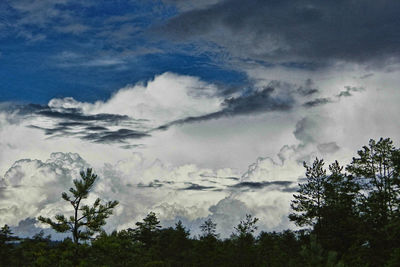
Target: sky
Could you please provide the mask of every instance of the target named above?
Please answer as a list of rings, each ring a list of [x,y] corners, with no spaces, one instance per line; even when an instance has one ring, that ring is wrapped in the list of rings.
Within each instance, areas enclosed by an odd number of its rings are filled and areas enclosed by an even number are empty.
[[[0,2],[0,225],[9,224],[17,235],[30,236],[43,229],[57,238],[56,234],[34,219],[39,215],[51,217],[58,213],[68,214],[72,209],[60,197],[62,192],[67,191],[82,169],[93,168],[99,178],[87,203],[99,197],[104,200],[119,200],[119,205],[105,227],[107,231],[132,228],[151,211],[155,212],[165,227],[172,226],[179,220],[195,235],[199,234],[199,226],[210,217],[217,225],[217,232],[227,238],[246,213],[259,217],[259,231],[278,231],[294,227],[287,217],[290,212],[290,202],[304,176],[303,162],[311,163],[316,157],[325,159],[326,167],[336,159],[345,166],[371,138],[390,137],[398,147],[400,136],[398,117],[400,96],[400,1],[345,0],[327,1],[305,0],[205,0],[201,1],[189,0],[5,0]]]

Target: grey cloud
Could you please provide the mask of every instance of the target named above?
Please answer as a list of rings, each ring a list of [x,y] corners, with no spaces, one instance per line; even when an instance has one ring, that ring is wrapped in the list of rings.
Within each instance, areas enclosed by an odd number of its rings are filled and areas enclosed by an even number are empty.
[[[7,7],[7,18],[17,18],[12,25],[8,26],[8,34],[14,33],[30,41],[39,41],[47,38],[42,28],[50,28],[63,33],[68,33],[79,34],[89,30],[89,27],[78,22],[78,17],[74,11],[68,7],[71,5],[79,5],[83,7],[90,5],[89,1],[65,0],[36,0],[32,1],[22,0],[6,0],[4,5]]]
[[[286,0],[279,1],[273,0],[250,0],[245,2],[238,0],[225,0],[205,8],[186,11],[171,19],[161,30],[166,33],[167,37],[180,41],[201,40],[211,41],[229,50],[233,55],[246,59],[262,60],[272,62],[318,62],[322,64],[331,60],[342,60],[356,62],[370,62],[378,59],[386,59],[400,56],[400,36],[398,32],[400,25],[398,14],[400,10],[400,2],[396,0],[390,0],[383,2],[368,0],[344,1],[334,1],[300,0],[295,2]]]
[[[150,136],[150,135],[144,132],[137,131],[129,129],[124,129],[124,128],[113,131],[109,130],[105,127],[95,126],[91,126],[84,128],[87,130],[80,130],[80,128],[73,128],[66,126],[61,127],[47,128],[41,127],[34,125],[30,125],[27,127],[38,129],[44,131],[46,135],[54,137],[64,137],[68,136],[73,137],[77,137],[86,140],[92,141],[98,143],[123,143],[128,140],[133,139],[138,139]],[[136,145],[124,147],[127,149],[140,146],[141,145]],[[79,126],[80,124],[74,125]]]
[[[291,97],[286,98],[274,97],[270,95],[274,92],[274,88],[268,87],[264,89],[256,92],[249,95],[236,98],[230,98],[225,100],[224,104],[225,108],[222,112],[229,114],[242,114],[255,113],[269,111],[285,111],[291,109],[294,101]]]
[[[320,152],[323,153],[327,154],[328,153],[333,153],[339,150],[340,148],[337,144],[336,142],[328,142],[330,143],[326,143],[318,144],[317,147]]]
[[[163,130],[167,129],[171,126],[180,124],[197,122],[229,116],[245,115],[276,111],[287,111],[291,110],[295,102],[291,95],[285,97],[273,96],[274,88],[268,86],[260,91],[256,91],[243,96],[227,98],[222,104],[222,110],[217,112],[195,117],[187,117],[187,118],[171,122],[165,125],[160,126],[153,130]]]
[[[340,98],[341,97],[347,97],[352,96],[352,92],[360,92],[365,90],[363,87],[359,87],[345,86],[345,90],[340,92],[340,93],[336,96]]]
[[[213,178],[226,179],[233,180],[237,181],[241,179],[237,177],[225,177],[213,176],[204,174],[200,174],[201,177],[208,178]]]
[[[293,182],[289,181],[276,181],[268,182],[270,181],[266,181],[262,182],[241,182],[230,187],[238,188],[242,188],[261,189],[267,187],[273,187],[273,189],[281,191],[285,190],[293,184]]]
[[[120,130],[112,131],[103,131],[94,133],[84,134],[82,138],[83,139],[93,141],[99,143],[111,143],[118,142],[122,143],[129,139],[139,139],[145,137],[150,136],[149,134],[133,130],[127,129],[118,129]]]
[[[288,187],[286,188],[285,188],[281,190],[282,192],[293,193],[298,192],[298,187]]]
[[[32,237],[43,232],[44,236],[51,236],[52,240],[62,240],[69,236],[70,236],[70,234],[64,233],[59,233],[50,228],[41,228],[34,225],[38,222],[35,218],[29,217],[25,219],[20,221],[17,226],[10,228],[13,232],[18,234],[18,237],[26,238],[28,237]]]
[[[307,79],[304,86],[302,86],[298,87],[297,91],[300,95],[305,96],[310,96],[319,92],[319,91],[316,87],[315,89],[314,83],[311,79]]]
[[[86,127],[87,130],[96,131],[104,131],[109,130],[105,127],[99,126],[90,126]],[[79,125],[78,123],[77,125]]]
[[[147,184],[139,183],[137,186],[137,187],[142,188],[158,188],[163,186],[163,183],[158,180],[155,180]]]
[[[293,132],[296,138],[304,143],[309,143],[314,141],[313,132],[314,130],[317,126],[317,122],[307,117],[305,117],[296,123],[296,127],[294,132]]]
[[[212,206],[210,206],[209,210],[212,214],[210,216],[215,223],[217,223],[217,232],[226,237],[233,232],[234,228],[246,214],[253,213],[246,204],[240,200],[228,197],[223,199],[216,204]]]
[[[51,137],[69,136],[83,139],[98,143],[124,143],[128,140],[137,139],[150,136],[145,124],[148,120],[130,118],[129,116],[123,115],[102,113],[98,114],[85,114],[78,108],[54,108],[47,106],[35,105],[32,104],[28,105],[22,105],[14,107],[7,107],[2,109],[8,112],[14,112],[23,117],[27,117],[32,116],[49,118],[53,121],[53,125],[44,127],[38,123],[27,126],[29,127],[41,130],[47,135]],[[115,130],[109,130],[111,126],[119,126],[122,128]],[[125,147],[127,149],[134,147]]]
[[[314,107],[319,106],[330,103],[332,102],[330,98],[316,98],[316,99],[309,101],[303,104],[303,106],[307,108],[311,108]]]
[[[146,146],[142,144],[129,144],[131,145],[126,145],[120,146],[120,148],[127,149],[139,148],[143,148]]]
[[[64,109],[63,112],[59,111],[56,111],[48,108],[45,108],[45,109],[37,112],[36,114],[48,117],[61,119],[65,119],[77,121],[103,121],[112,122],[116,124],[121,121],[128,120],[129,120],[129,117],[125,115],[108,114],[104,114],[86,115],[75,109]]]
[[[197,9],[202,9],[218,3],[224,1],[222,0],[207,0],[197,1],[177,0],[164,0],[162,1],[168,4],[172,4],[179,8],[181,11],[185,11]]]
[[[367,73],[369,74],[366,74],[360,77],[360,79],[366,79],[373,76],[375,74],[371,73]]]
[[[188,190],[203,191],[207,191],[213,189],[215,189],[215,187],[209,186],[204,186],[197,184],[193,183],[189,183],[191,184],[187,187],[182,189],[183,190]]]

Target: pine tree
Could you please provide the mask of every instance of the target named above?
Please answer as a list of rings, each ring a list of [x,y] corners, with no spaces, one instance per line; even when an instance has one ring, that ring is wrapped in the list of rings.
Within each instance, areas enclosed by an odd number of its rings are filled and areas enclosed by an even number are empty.
[[[382,138],[377,142],[371,138],[369,145],[358,151],[358,158],[354,157],[350,165],[346,168],[358,181],[364,191],[364,212],[373,216],[373,223],[379,227],[385,225],[399,210],[400,183],[399,182],[399,149],[395,148],[392,141],[388,138],[384,139]]]
[[[159,231],[161,227],[160,222],[154,212],[150,212],[143,220],[143,222],[136,222],[136,226],[138,226],[134,229],[128,229],[128,230],[132,235],[133,239],[140,242],[147,248],[151,247],[154,243],[156,238],[156,236]]]
[[[246,218],[243,220],[235,227],[234,228],[236,232],[234,235],[241,237],[249,235],[252,235],[258,228],[256,225],[259,219],[256,217],[253,218],[251,214],[246,214]]]
[[[359,187],[352,176],[350,176],[343,172],[343,167],[336,161],[329,166],[330,174],[327,178],[324,184],[324,205],[322,211],[322,218],[321,222],[322,230],[320,233],[320,241],[325,249],[332,250],[342,253],[346,251],[355,241],[357,233],[360,229],[357,202],[357,196],[359,191]]]
[[[94,185],[95,182],[98,177],[96,174],[92,173],[92,169],[88,168],[86,172],[82,171],[80,172],[81,180],[75,179],[73,181],[75,188],[70,187],[69,191],[72,195],[69,195],[65,192],[62,193],[62,198],[73,206],[74,214],[68,218],[64,215],[58,213],[55,217],[56,221],[53,221],[52,219],[39,216],[38,220],[45,224],[49,224],[55,231],[64,233],[65,232],[71,232],[73,237],[74,243],[77,244],[82,240],[88,240],[93,234],[102,230],[102,226],[106,224],[106,220],[112,213],[114,208],[118,205],[118,201],[109,201],[105,204],[101,204],[101,201],[98,197],[92,206],[87,205],[83,205],[82,201],[87,198]]]
[[[306,176],[307,180],[306,183],[299,184],[298,194],[293,195],[294,199],[291,203],[291,207],[294,212],[289,215],[289,219],[299,226],[313,226],[317,225],[317,232],[319,232],[321,227],[321,223],[323,206],[325,205],[324,188],[327,178],[326,171],[323,167],[325,161],[316,158],[312,166],[308,166],[304,161],[304,166],[306,169]]]
[[[361,188],[359,196],[360,213],[365,234],[362,235],[362,242],[374,252],[375,256],[370,258],[373,265],[382,265],[385,259],[393,248],[399,245],[398,233],[400,232],[399,221],[400,209],[399,211],[400,195],[399,170],[400,166],[399,158],[400,150],[395,148],[392,141],[388,138],[382,138],[377,142],[372,139],[369,142],[368,146],[364,146],[358,153],[358,157],[354,157],[351,163],[346,169],[357,181]]]
[[[200,227],[202,233],[202,237],[204,238],[208,237],[208,238],[212,237],[213,238],[218,238],[218,234],[216,232],[216,228],[217,224],[213,222],[211,218],[210,218],[205,221],[204,222]]]

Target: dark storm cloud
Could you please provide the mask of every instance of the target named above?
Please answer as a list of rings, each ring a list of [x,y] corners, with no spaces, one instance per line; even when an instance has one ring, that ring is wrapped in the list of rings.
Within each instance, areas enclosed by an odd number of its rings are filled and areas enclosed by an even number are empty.
[[[286,98],[276,97],[270,96],[274,92],[274,88],[268,87],[264,89],[251,94],[235,98],[233,97],[225,100],[223,104],[225,108],[220,112],[222,112],[228,115],[243,115],[251,113],[257,113],[269,111],[286,111],[291,109],[294,101],[291,97]]]
[[[93,141],[97,143],[113,143],[117,142],[122,143],[130,139],[138,139],[149,136],[147,133],[145,133],[128,129],[118,129],[120,130],[112,131],[102,131],[83,135],[82,139]]]
[[[326,104],[332,102],[330,98],[318,98],[316,99],[315,99],[311,101],[309,101],[303,104],[304,107],[309,108],[310,108]]]
[[[47,135],[54,137],[77,137],[81,139],[91,141],[97,143],[124,143],[128,140],[135,139],[139,139],[144,137],[151,136],[149,134],[142,132],[132,130],[128,129],[119,129],[114,131],[108,130],[104,127],[86,127],[93,129],[90,131],[81,130],[78,128],[61,127],[47,128],[41,127],[34,125],[29,125],[28,127],[41,130]],[[139,145],[129,145],[126,149],[141,146]]]
[[[124,121],[133,120],[128,116],[124,115],[112,114],[108,114],[104,113],[91,115],[85,114],[79,109],[75,108],[62,108],[54,109],[48,106],[41,105],[35,104],[29,104],[25,105],[10,105],[6,108],[1,109],[8,112],[15,112],[19,115],[25,116],[28,115],[35,115],[58,119],[66,121],[60,123],[60,126],[72,126],[83,125],[87,122],[92,121],[103,121],[112,122],[116,123]]]
[[[227,49],[234,55],[239,57],[284,62],[324,62],[335,59],[358,62],[367,62],[372,60],[400,57],[400,1],[394,0],[377,1],[373,0],[335,1],[300,0],[296,1],[282,0],[249,0],[245,2],[238,0],[226,0],[209,6],[184,12],[169,20],[161,30],[166,33],[167,37],[180,41],[199,40],[212,41]]]
[[[276,111],[287,111],[291,110],[295,102],[292,96],[276,97],[271,94],[275,91],[273,87],[268,87],[261,90],[237,97],[226,98],[222,105],[222,110],[217,112],[195,117],[189,117],[166,124],[158,127],[153,130],[164,130],[173,125],[177,125],[187,123],[191,123],[224,117],[228,116],[245,115]]]
[[[209,186],[204,186],[192,183],[189,183],[191,184],[187,187],[180,190],[190,190],[201,191],[205,191],[213,189],[215,189],[215,187]]]
[[[100,113],[102,114],[84,114],[80,109],[68,108],[59,108],[55,109],[49,106],[33,105],[20,105],[13,108],[13,112],[23,117],[34,117],[51,119],[51,125],[44,126],[37,122],[27,127],[40,130],[50,137],[74,137],[97,143],[125,143],[129,140],[140,139],[144,137],[150,136],[144,125],[148,121],[141,119],[137,120],[124,115]],[[140,146],[140,143],[132,146],[128,145],[125,147],[126,149]],[[108,127],[121,127],[113,131]],[[142,130],[135,129],[140,127]]]
[[[112,122],[116,124],[121,121],[127,120],[131,119],[129,117],[125,115],[109,114],[104,114],[86,115],[75,109],[64,109],[62,112],[49,109],[45,109],[45,110],[38,111],[36,114],[48,117],[60,119],[72,120],[76,122],[83,121],[83,122],[90,121],[103,121]]]
[[[293,184],[293,182],[289,181],[275,181],[271,182],[266,181],[262,182],[243,182],[236,184],[230,187],[239,188],[244,188],[261,189],[266,187],[277,186],[281,189],[284,188],[286,188]]]

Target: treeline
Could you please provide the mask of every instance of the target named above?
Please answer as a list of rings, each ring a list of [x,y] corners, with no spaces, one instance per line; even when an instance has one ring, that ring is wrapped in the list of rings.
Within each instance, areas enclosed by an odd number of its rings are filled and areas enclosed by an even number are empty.
[[[88,195],[97,177],[88,169],[86,173],[81,172],[81,180],[74,180],[75,188],[70,189],[71,196],[63,193],[62,197],[75,208],[75,215],[68,217],[57,215],[55,222],[47,218],[39,217],[40,222],[47,223],[54,229],[60,232],[71,232],[73,237],[57,242],[52,240],[41,233],[30,238],[20,239],[14,236],[7,225],[0,229],[0,258],[1,266],[400,266],[400,149],[395,148],[391,139],[382,139],[378,141],[370,140],[369,144],[361,149],[348,166],[343,167],[336,161],[326,167],[323,160],[317,159],[310,165],[304,163],[306,178],[299,188],[291,204],[292,212],[288,217],[301,229],[295,231],[289,230],[281,232],[262,232],[256,236],[258,219],[248,214],[232,231],[230,238],[221,239],[216,231],[216,224],[210,219],[204,222],[200,228],[202,235],[193,238],[180,221],[174,227],[162,228],[156,214],[151,212],[140,222],[136,222],[136,227],[108,234],[102,231],[101,227],[118,202],[114,201],[103,204],[98,200],[91,206],[80,204]]]

